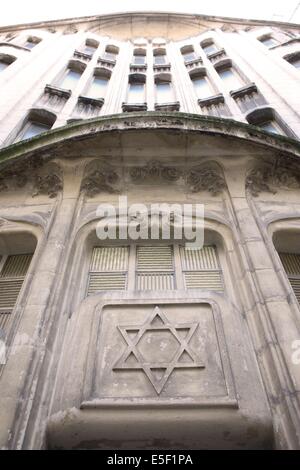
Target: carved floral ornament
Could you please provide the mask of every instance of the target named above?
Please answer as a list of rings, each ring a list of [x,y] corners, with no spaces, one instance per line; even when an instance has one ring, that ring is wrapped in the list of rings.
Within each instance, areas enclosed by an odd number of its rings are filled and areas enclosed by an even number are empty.
[[[268,192],[275,195],[278,189],[300,189],[300,170],[296,171],[291,168],[287,168],[279,164],[280,165],[268,166],[262,166],[251,170],[246,177],[246,188],[252,196],[257,197],[262,192]]]
[[[31,184],[32,189],[32,197],[39,195],[46,195],[51,198],[55,198],[63,188],[63,179],[62,172],[58,165],[52,163],[48,165],[44,166],[41,160],[32,158],[24,162],[20,165],[5,169],[0,174],[0,192],[10,190],[17,190]]]
[[[195,192],[208,191],[214,196],[220,194],[226,187],[226,183],[224,177],[216,166],[209,164],[199,165],[186,169],[175,167],[153,160],[142,166],[136,166],[125,169],[125,179],[132,183],[155,182],[163,182],[174,183],[180,180],[188,192]],[[88,197],[92,197],[97,194],[102,192],[115,193],[121,192],[122,188],[121,179],[116,170],[106,164],[102,167],[99,163],[96,167],[92,165],[82,182],[81,189]]]

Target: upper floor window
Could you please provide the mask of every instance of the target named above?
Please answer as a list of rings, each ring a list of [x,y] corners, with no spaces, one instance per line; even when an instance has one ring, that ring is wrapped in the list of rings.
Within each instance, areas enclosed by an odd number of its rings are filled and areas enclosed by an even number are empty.
[[[195,89],[198,98],[206,98],[213,95],[214,93],[213,89],[207,76],[206,73],[201,73],[203,74],[199,74],[191,75],[191,79]]]
[[[190,250],[178,244],[158,244],[154,245],[108,246],[94,247],[90,267],[88,286],[88,294],[92,294],[100,291],[133,289],[143,291],[148,290],[201,289],[217,291],[223,291],[223,284],[222,275],[215,246],[205,246],[201,249]]]
[[[300,51],[298,51],[284,57],[285,60],[287,61],[296,68],[300,69]]]
[[[113,45],[107,45],[105,49],[104,58],[104,59],[108,60],[115,61],[117,56],[119,52],[119,48]]]
[[[216,69],[219,75],[227,89],[232,90],[237,89],[243,86],[243,82],[240,76],[237,72],[231,65],[227,65],[227,66],[220,68]]]
[[[246,117],[247,121],[251,124],[259,127],[269,132],[276,134],[286,135],[296,139],[296,137],[293,132],[289,127],[282,119],[275,110],[269,107],[265,107],[263,108],[259,108],[248,113]]]
[[[127,102],[133,104],[140,104],[145,102],[146,101],[145,96],[145,87],[146,79],[145,75],[141,74],[132,74],[129,78],[129,84],[128,89]]]
[[[155,78],[156,94],[156,102],[159,103],[170,103],[175,101],[173,85],[172,84],[171,77],[169,74],[165,74],[159,76]]]
[[[58,80],[58,86],[65,89],[72,90],[76,87],[80,79],[82,74],[86,68],[86,64],[82,63],[81,61],[75,60],[71,60],[68,65],[68,66]]]
[[[108,83],[110,78],[110,74],[106,71],[98,70],[96,70],[93,77],[88,89],[87,94],[89,97],[94,98],[102,98],[105,96]]]
[[[31,110],[27,117],[23,123],[20,130],[17,135],[16,141],[28,139],[36,136],[51,129],[56,119],[56,115],[48,111],[42,110]]]
[[[189,62],[196,59],[196,55],[194,49],[194,47],[190,45],[189,45],[181,48],[181,52],[184,59],[184,63]]]
[[[0,54],[0,72],[4,70],[12,63],[16,60],[16,57],[6,54]]]
[[[156,49],[153,51],[154,59],[154,65],[165,65],[167,62],[166,50],[164,49]]]
[[[266,46],[266,47],[271,48],[279,44],[279,42],[270,35],[266,35],[260,38],[259,37],[259,41]]]
[[[41,42],[41,39],[36,37],[32,37],[32,36],[28,38],[24,44],[24,48],[25,47],[29,49],[30,49],[34,48],[37,44]]]
[[[93,55],[94,53],[97,49],[99,45],[99,42],[93,39],[87,39],[83,50],[83,53],[90,55]]]
[[[146,63],[146,51],[147,50],[139,48],[141,49],[136,49],[134,50],[133,59],[133,64],[136,65],[145,65]]]
[[[216,45],[213,40],[206,40],[201,42],[201,46],[206,55],[208,55],[218,51],[218,49]]]

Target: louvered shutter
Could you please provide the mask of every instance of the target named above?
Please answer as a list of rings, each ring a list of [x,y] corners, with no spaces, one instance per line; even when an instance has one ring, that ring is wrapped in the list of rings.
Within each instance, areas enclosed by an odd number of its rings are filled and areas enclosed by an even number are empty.
[[[127,286],[128,266],[128,247],[95,247],[93,250],[89,276],[88,295],[99,291],[112,290],[125,290]]]
[[[279,253],[280,258],[282,263],[290,282],[292,288],[299,303],[300,303],[300,254],[286,253]]]
[[[223,286],[222,277],[217,257],[215,246],[205,246],[201,249],[187,249],[183,246],[180,246],[180,251],[182,270],[186,289],[204,289],[218,291],[223,291]]]
[[[0,274],[0,312],[3,314],[11,312],[16,302],[32,258],[32,254],[22,254],[20,255],[12,255],[8,256],[2,270]]]
[[[152,246],[149,245],[145,246],[138,246],[136,254],[136,288],[139,290],[171,290],[175,288],[173,253],[173,247],[165,245],[157,246]]]

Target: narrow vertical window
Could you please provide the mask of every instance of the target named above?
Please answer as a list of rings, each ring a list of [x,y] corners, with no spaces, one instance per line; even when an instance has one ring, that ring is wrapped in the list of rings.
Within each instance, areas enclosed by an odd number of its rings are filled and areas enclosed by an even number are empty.
[[[99,291],[112,290],[124,290],[127,288],[128,266],[128,261],[129,251],[128,247],[95,247],[92,252],[92,256],[89,275],[88,290],[88,295]]]
[[[233,90],[239,88],[243,85],[243,83],[240,77],[232,68],[233,67],[225,67],[227,68],[222,68],[217,70],[218,73],[224,84],[228,89]]]
[[[76,86],[81,77],[81,72],[75,70],[69,69],[68,69],[60,84],[60,86],[61,88],[73,90]]]
[[[174,96],[174,92],[171,80],[169,77],[165,78],[161,77],[163,78],[157,78],[156,81],[156,99],[157,103],[171,103],[175,101]]]
[[[217,52],[218,49],[215,43],[211,40],[207,41],[203,41],[201,44],[201,46],[206,55],[209,55],[215,52]]]
[[[138,246],[136,254],[136,289],[141,290],[171,290],[175,288],[175,278],[173,256],[173,247],[165,245],[157,246],[152,246]]]
[[[98,76],[94,76],[94,77],[90,86],[87,93],[89,97],[94,98],[103,98],[105,95],[109,79],[105,77]]]
[[[206,98],[212,95],[213,95],[213,91],[208,79],[206,75],[202,75],[204,76],[198,76],[192,77],[192,81],[198,98]]]
[[[182,246],[180,250],[182,270],[186,289],[205,289],[219,291],[223,290],[222,276],[217,257],[217,253],[214,246],[205,246],[201,249],[188,249]]]

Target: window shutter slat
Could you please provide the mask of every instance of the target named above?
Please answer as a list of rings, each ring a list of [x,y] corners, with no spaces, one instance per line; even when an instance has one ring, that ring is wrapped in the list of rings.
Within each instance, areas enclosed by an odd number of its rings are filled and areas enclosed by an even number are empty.
[[[22,254],[20,255],[12,255],[8,256],[1,273],[0,277],[2,278],[25,277],[31,261],[33,254]]]
[[[137,290],[173,290],[175,286],[174,285],[174,274],[156,273],[137,273]]]
[[[137,246],[137,271],[145,271],[158,272],[173,271],[173,254],[171,246]]]
[[[214,246],[205,246],[200,249],[186,249],[183,245],[180,249],[181,260],[184,279],[186,289],[203,289],[217,291],[223,291],[223,283],[220,268],[218,262],[216,250]]]
[[[128,247],[97,247],[93,249],[91,265],[91,271],[124,271],[128,269]]]
[[[97,273],[93,272],[95,273],[90,273],[88,291],[88,295],[99,291],[114,290],[124,290],[126,287],[126,283],[127,277],[126,273]]]
[[[299,275],[300,277],[300,254],[286,253],[279,253],[280,258],[287,275]]]
[[[294,292],[297,299],[300,304],[300,278],[296,278],[290,277],[289,279]]]
[[[23,279],[0,279],[0,308],[1,310],[5,309],[12,310],[16,302],[23,283]]]

